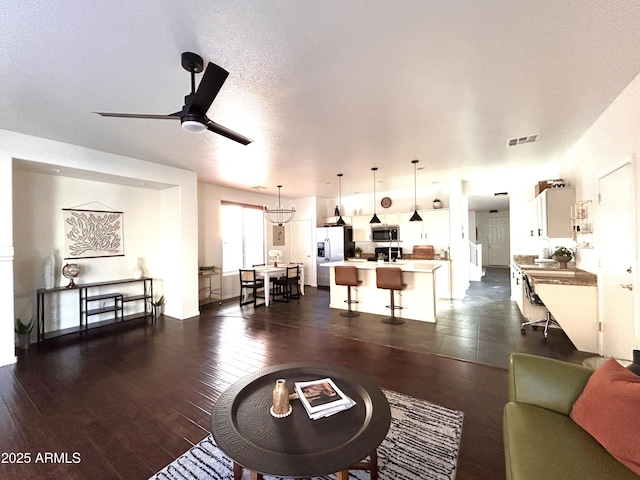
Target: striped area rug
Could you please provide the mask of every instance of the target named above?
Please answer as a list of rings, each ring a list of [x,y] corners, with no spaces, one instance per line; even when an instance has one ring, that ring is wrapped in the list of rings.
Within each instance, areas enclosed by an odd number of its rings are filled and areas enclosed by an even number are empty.
[[[390,429],[383,443],[378,447],[379,465],[379,479],[384,480],[442,480],[455,478],[463,420],[463,412],[445,408],[434,404],[389,390],[383,390],[389,401],[392,417]],[[151,478],[153,480],[169,480],[233,479],[232,461],[219,450],[212,437],[210,435]],[[361,471],[351,471],[349,478],[355,480],[369,480],[369,472]],[[317,478],[324,480],[335,479],[335,474]],[[279,480],[279,477],[265,476],[265,480]],[[243,479],[249,479],[249,472],[245,471]]]

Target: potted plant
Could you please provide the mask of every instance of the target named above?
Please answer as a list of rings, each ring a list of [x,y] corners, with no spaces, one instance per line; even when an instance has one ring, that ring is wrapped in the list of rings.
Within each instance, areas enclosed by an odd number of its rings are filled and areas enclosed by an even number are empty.
[[[356,258],[360,258],[362,254],[363,251],[361,247],[355,247],[354,252],[355,252],[355,256]]]
[[[440,199],[436,197],[433,201],[433,207],[434,209],[438,209],[442,208],[442,203]]]
[[[155,301],[151,301],[152,311],[153,316],[157,318],[158,317],[162,314],[163,307],[165,303],[165,298],[163,294],[159,299]]]
[[[567,263],[570,262],[573,257],[573,251],[569,248],[562,246],[558,246],[560,247],[556,247],[552,253],[553,260],[559,263],[561,269],[567,269]]]
[[[381,265],[384,263],[385,259],[384,254],[380,253],[377,257],[378,264]]]
[[[29,345],[30,341],[30,335],[34,325],[33,317],[27,324],[24,323],[18,318],[15,325],[15,331],[18,336],[18,344],[19,348],[27,349]]]

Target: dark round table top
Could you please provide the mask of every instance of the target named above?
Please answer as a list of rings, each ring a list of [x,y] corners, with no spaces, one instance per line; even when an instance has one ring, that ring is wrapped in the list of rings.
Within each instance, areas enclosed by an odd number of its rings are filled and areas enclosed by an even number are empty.
[[[390,425],[391,416],[388,401],[380,389],[367,377],[347,368],[316,363],[291,363],[264,368],[239,380],[223,393],[215,404],[211,417],[212,434],[218,447],[234,461],[245,468],[259,473],[289,477],[313,477],[340,471],[363,459],[377,448],[385,437]],[[279,419],[272,416],[269,411],[272,404],[272,392],[277,379],[284,378],[290,394],[294,392],[294,382],[317,380],[330,377],[342,391],[357,403],[353,407],[329,417],[313,420],[309,418],[300,400],[291,400],[293,411],[289,416]]]

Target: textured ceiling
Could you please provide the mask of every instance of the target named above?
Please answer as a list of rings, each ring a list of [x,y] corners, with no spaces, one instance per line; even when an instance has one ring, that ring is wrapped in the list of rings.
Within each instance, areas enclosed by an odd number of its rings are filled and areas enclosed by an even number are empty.
[[[554,164],[640,71],[640,2],[606,0],[542,2],[520,1],[361,1],[303,0],[193,1],[155,0],[93,2],[4,0],[0,16],[0,128],[197,171],[200,181],[248,190],[261,184],[274,194],[279,183],[284,197],[336,196],[336,173],[343,173],[343,195],[371,190],[371,166],[378,166],[379,191],[414,187],[411,160],[420,158],[419,187],[454,176],[465,180],[497,179],[507,184],[510,178]],[[200,135],[183,132],[176,121],[101,118],[92,111],[167,114],[179,110],[190,87],[189,74],[180,67],[181,52],[193,51],[231,72],[209,112],[209,118],[256,141],[247,147],[208,132]],[[537,142],[508,148],[507,139],[538,133]]]

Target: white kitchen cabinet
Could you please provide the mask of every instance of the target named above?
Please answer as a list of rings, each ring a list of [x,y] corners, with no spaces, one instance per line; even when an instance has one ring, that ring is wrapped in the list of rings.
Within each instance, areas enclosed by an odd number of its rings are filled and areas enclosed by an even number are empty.
[[[404,242],[409,242],[413,244],[419,243],[422,239],[423,235],[423,222],[411,222],[410,219],[413,215],[413,212],[402,212],[399,216],[400,239]],[[422,212],[419,213],[422,218]]]
[[[324,220],[324,224],[327,225],[335,225],[338,221],[340,217],[338,216],[331,216],[329,217],[325,217]],[[342,216],[343,221],[344,221],[346,226],[351,226],[352,222],[352,217],[346,216]]]
[[[548,238],[568,238],[572,237],[572,229],[571,210],[575,203],[575,189],[567,187],[565,188],[549,188],[540,193],[532,202],[533,226],[530,236]]]
[[[429,243],[440,245],[449,245],[450,225],[449,209],[429,209],[418,212],[424,221],[420,222],[411,222],[410,219],[414,212],[404,212],[399,214],[400,237],[403,241],[424,243],[425,239]]]
[[[385,214],[380,214],[378,215],[383,225],[391,225],[395,226],[399,225],[400,218],[400,214],[398,213],[383,213]]]
[[[352,228],[353,234],[353,242],[359,242],[370,241],[371,237],[370,216],[359,215],[351,217]]]
[[[522,273],[519,267],[513,264],[511,266],[511,300],[516,302],[521,313],[524,313],[524,291],[522,283]]]
[[[421,214],[423,218],[423,239],[437,243],[449,243],[450,233],[450,216],[449,209],[435,209],[431,210],[424,210]]]

